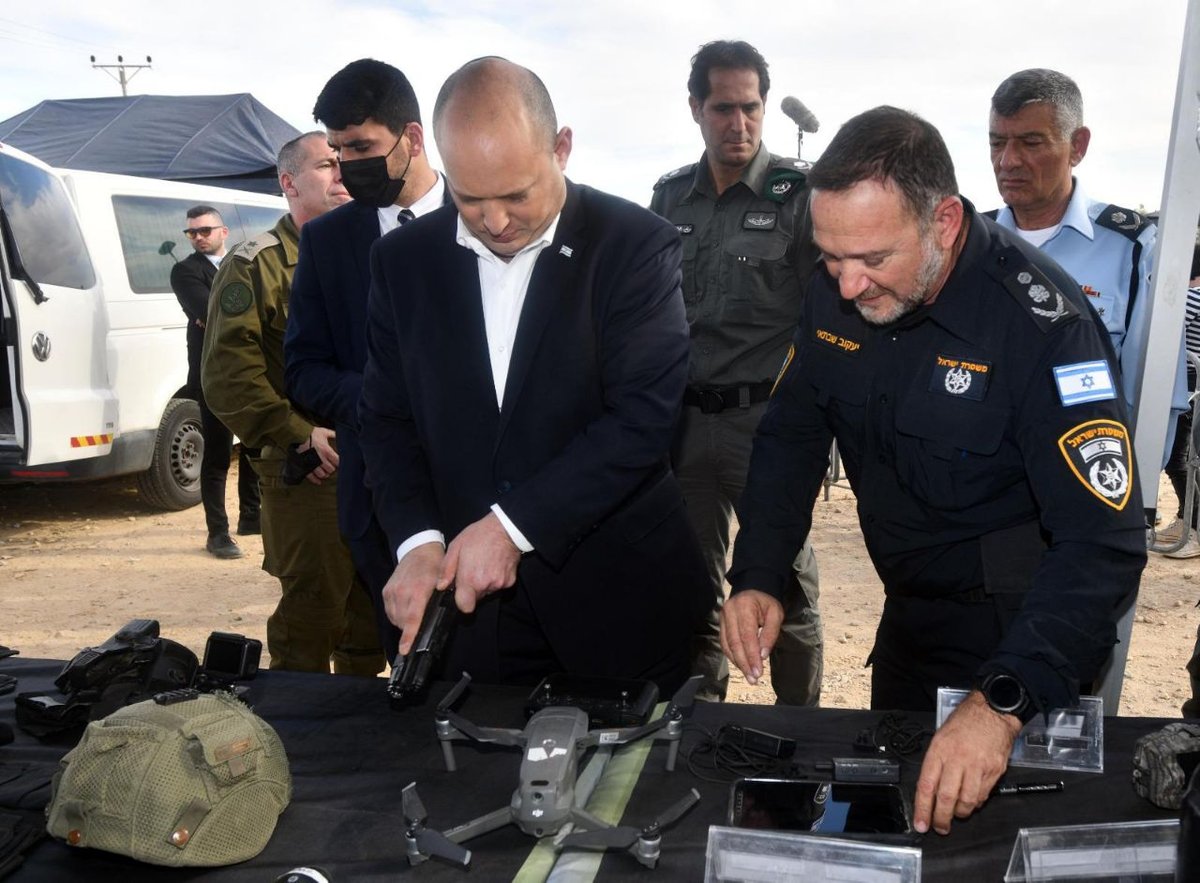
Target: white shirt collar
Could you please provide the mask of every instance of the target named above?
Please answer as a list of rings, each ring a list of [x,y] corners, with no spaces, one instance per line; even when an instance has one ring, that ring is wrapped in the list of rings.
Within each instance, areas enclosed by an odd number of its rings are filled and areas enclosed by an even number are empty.
[[[456,242],[460,245],[473,251],[478,257],[494,262],[508,263],[492,251],[467,228],[460,213],[456,220]],[[561,210],[542,234],[535,240],[531,242],[511,258],[516,258],[526,254],[532,250],[539,251],[552,243],[561,217]]]
[[[445,193],[445,182],[443,176],[438,172],[435,182],[429,190],[407,207],[399,206],[394,204],[377,210],[381,235],[385,234],[399,227],[398,215],[402,208],[406,208],[413,213],[414,217],[420,217],[442,206]]]

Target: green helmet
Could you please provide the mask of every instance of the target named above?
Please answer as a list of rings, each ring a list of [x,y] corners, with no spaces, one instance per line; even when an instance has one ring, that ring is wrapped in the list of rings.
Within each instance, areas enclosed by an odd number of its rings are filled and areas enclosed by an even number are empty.
[[[263,850],[291,796],[291,779],[285,752],[275,731],[230,693],[213,693],[169,704],[146,701],[121,708],[102,720],[89,724],[79,744],[60,761],[47,811],[49,833],[71,845],[105,850],[155,864],[173,866],[216,866],[241,862]]]

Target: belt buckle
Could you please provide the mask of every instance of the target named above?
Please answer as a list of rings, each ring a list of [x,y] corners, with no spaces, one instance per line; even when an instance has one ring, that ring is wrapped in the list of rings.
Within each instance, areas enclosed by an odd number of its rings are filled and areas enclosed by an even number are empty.
[[[713,389],[703,389],[698,391],[700,411],[704,414],[714,414],[722,412],[725,408],[725,401],[721,392]]]

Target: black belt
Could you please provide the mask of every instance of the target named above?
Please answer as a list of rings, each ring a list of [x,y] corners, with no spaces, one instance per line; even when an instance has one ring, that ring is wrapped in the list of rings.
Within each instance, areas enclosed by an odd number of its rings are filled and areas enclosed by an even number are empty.
[[[774,382],[769,380],[754,384],[728,387],[706,388],[686,387],[683,400],[685,405],[699,408],[703,414],[715,414],[727,409],[738,408],[746,408],[753,404],[764,402],[769,398]]]

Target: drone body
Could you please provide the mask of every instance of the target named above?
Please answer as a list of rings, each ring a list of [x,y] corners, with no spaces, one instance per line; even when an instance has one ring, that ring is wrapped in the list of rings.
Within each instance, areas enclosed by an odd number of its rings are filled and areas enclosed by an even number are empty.
[[[407,856],[414,865],[433,855],[467,866],[471,853],[459,844],[508,824],[514,824],[523,832],[537,838],[556,837],[555,845],[598,849],[619,848],[629,850],[642,864],[653,868],[660,854],[661,830],[678,819],[700,799],[695,788],[644,828],[610,825],[585,810],[576,786],[580,760],[587,748],[599,745],[620,745],[653,735],[671,741],[666,769],[673,770],[685,712],[690,708],[700,678],[691,679],[678,691],[661,719],[643,726],[617,729],[590,730],[587,712],[575,707],[548,707],[534,714],[523,730],[477,726],[450,709],[471,681],[466,674],[438,705],[436,728],[448,770],[454,771],[456,767],[451,741],[462,739],[523,748],[519,783],[509,804],[443,833],[426,827],[427,814],[412,782],[402,791]]]

